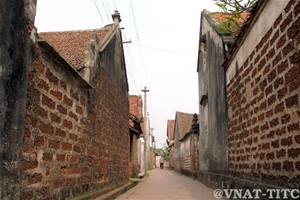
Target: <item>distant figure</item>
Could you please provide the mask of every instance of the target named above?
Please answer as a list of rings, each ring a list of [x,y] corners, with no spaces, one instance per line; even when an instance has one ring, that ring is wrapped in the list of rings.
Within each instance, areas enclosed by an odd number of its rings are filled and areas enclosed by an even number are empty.
[[[163,156],[161,156],[160,159],[160,169],[163,169],[165,160]]]

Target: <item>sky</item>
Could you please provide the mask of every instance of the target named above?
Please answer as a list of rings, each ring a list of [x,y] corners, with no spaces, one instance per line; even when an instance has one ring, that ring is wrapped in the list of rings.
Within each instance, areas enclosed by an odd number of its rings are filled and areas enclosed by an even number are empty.
[[[95,29],[103,27],[108,24],[112,23],[112,15],[114,10],[118,10],[121,16],[121,24],[123,36],[123,41],[130,41],[131,43],[124,43],[124,50],[130,95],[143,95],[142,89],[145,87],[150,90],[147,94],[147,110],[149,114],[150,122],[150,126],[153,130],[157,147],[161,147],[166,144],[167,122],[168,119],[175,119],[175,115],[176,111],[188,113],[198,113],[198,77],[197,72],[198,46],[200,26],[200,16],[203,9],[211,11],[219,11],[213,0],[37,0],[37,12],[35,20],[35,25],[39,32],[44,32],[78,30]]]

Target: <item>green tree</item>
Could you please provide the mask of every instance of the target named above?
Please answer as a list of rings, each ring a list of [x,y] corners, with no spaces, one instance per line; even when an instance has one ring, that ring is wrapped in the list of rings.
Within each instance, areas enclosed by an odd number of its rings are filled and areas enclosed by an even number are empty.
[[[255,4],[258,0],[212,0],[216,2],[215,4],[221,9],[221,13],[224,13],[226,17],[224,18],[228,19],[222,23],[223,26],[226,31],[231,32],[237,33],[240,32],[242,24],[247,20],[248,15],[251,11]],[[247,14],[242,14],[244,13],[249,13]]]
[[[166,161],[170,160],[169,159],[169,152],[170,148],[165,144],[162,148],[157,148],[156,151],[156,155],[161,156],[163,156]]]

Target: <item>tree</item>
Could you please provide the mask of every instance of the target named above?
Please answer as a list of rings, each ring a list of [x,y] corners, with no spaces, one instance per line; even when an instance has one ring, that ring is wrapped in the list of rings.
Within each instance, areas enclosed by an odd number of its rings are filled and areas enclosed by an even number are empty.
[[[215,4],[221,9],[221,13],[225,14],[226,22],[225,20],[222,24],[225,30],[232,33],[236,33],[240,32],[241,28],[242,25],[246,22],[248,15],[258,0],[212,0],[216,2]]]
[[[164,158],[167,162],[169,159],[169,148],[166,144],[161,148],[157,148],[156,151],[156,155],[164,157]]]

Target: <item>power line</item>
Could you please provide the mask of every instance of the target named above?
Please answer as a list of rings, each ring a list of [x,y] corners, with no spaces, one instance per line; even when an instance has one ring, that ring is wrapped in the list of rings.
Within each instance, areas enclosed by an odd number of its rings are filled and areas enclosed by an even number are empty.
[[[139,89],[137,88],[141,88],[142,86],[139,75],[138,75],[134,61],[131,54],[130,48],[129,48],[127,44],[126,46],[127,50],[126,53],[128,54],[128,58],[127,63],[129,64],[128,67],[132,74],[132,80],[135,87],[135,89],[137,89],[135,92],[137,92],[138,95],[139,93]]]
[[[129,74],[132,76],[130,77],[133,82],[133,89],[137,89],[134,92],[136,92],[136,94],[140,94],[139,89],[137,88],[141,88],[142,87],[142,83],[140,79],[139,73],[137,71],[136,65],[135,65],[133,57],[130,49],[130,45],[125,45],[126,47],[126,51],[124,51],[127,55],[125,60],[127,64],[126,65],[129,71]],[[123,36],[124,36],[126,42],[128,40],[126,36],[125,32],[122,31]]]
[[[102,0],[102,5],[106,14],[108,21],[109,24],[110,22],[110,20],[107,10],[106,10],[104,2]]]
[[[149,46],[145,45],[140,45],[141,47],[149,49],[154,51],[158,51],[171,53],[176,54],[183,54],[192,56],[196,55],[195,53],[180,51],[176,51],[168,49],[163,49]],[[138,46],[140,44],[131,43],[134,45]]]
[[[127,56],[129,59],[124,60],[126,61],[126,65],[129,72],[130,77],[133,85],[134,87],[132,88],[136,90],[134,92],[138,94],[139,89],[138,89],[139,87],[137,83],[137,80],[134,74],[134,71],[132,71],[132,67],[130,66],[133,66],[131,62],[129,55]],[[130,52],[126,51],[127,54]],[[129,48],[127,44],[126,46],[128,48]]]
[[[104,21],[100,13],[99,9],[97,5],[96,0],[94,0],[94,3],[96,7],[98,14],[103,24],[103,27],[105,25]]]
[[[109,12],[110,10],[112,13],[112,9],[111,11],[108,3],[106,0],[106,4]]]
[[[116,11],[117,10],[118,10],[116,5],[115,0],[113,0],[114,6]]]
[[[131,8],[134,21],[134,22],[136,33],[137,38],[139,46],[141,58],[143,67],[144,67],[144,71],[146,80],[149,87],[149,82],[147,74],[147,72],[143,56],[142,51],[142,49],[140,43],[138,32],[137,26],[135,18],[134,11],[132,3],[132,1],[130,1]]]

